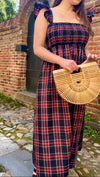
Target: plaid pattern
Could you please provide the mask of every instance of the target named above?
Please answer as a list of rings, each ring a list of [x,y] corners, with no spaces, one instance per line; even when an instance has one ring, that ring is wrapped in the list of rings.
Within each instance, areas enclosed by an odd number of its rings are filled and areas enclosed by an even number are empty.
[[[36,100],[34,118],[35,122],[34,122],[33,145],[33,162],[36,167],[38,177],[67,177],[69,168],[73,168],[75,165],[75,160],[78,150],[81,150],[82,146],[84,119],[85,105],[75,105],[65,102],[59,95],[56,90],[53,77],[52,71],[55,69],[59,69],[61,66],[54,64],[44,61],[43,60],[40,74],[37,91],[37,96]],[[40,2],[36,2],[34,11],[37,16],[41,8],[47,8],[45,15],[46,18],[50,23],[47,30],[46,42],[48,50],[67,59],[73,59],[79,64],[83,62],[86,58],[85,51],[85,46],[88,40],[88,33],[84,25],[67,23],[53,23],[52,19],[53,19],[52,13],[50,9]]]
[[[95,10],[95,6],[92,7],[88,9],[87,10],[87,17],[90,23],[92,23],[92,17],[94,17],[96,9]]]

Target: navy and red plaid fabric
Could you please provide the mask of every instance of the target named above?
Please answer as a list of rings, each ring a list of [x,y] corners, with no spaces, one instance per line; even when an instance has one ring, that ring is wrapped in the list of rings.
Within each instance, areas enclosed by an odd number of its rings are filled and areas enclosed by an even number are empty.
[[[94,5],[93,7],[92,7],[88,9],[87,10],[87,17],[90,23],[92,22],[92,17],[94,17],[96,10]]]
[[[78,150],[81,150],[82,146],[84,119],[85,105],[75,105],[65,102],[58,94],[56,90],[53,77],[53,73],[52,73],[54,69],[59,69],[61,66],[54,64],[44,61],[43,60],[40,74],[37,91],[37,95],[35,107],[34,120],[33,146],[33,162],[36,167],[38,177],[67,177],[69,169],[75,167],[75,160]],[[36,17],[42,8],[46,8],[44,15],[49,23],[47,31],[46,39],[46,43],[48,50],[66,59],[71,59],[75,60],[79,64],[85,61],[86,57],[85,52],[85,46],[88,40],[89,35],[85,26],[80,24],[72,23],[53,23],[53,17],[51,9],[42,3],[36,1],[34,10]]]

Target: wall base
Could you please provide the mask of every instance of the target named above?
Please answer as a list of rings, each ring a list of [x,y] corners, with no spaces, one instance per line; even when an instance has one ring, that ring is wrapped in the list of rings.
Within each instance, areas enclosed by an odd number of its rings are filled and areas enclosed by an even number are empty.
[[[26,91],[19,91],[21,92],[17,92],[15,98],[17,100],[23,104],[29,107],[30,108],[34,108],[35,101],[36,97],[36,95],[37,94]]]

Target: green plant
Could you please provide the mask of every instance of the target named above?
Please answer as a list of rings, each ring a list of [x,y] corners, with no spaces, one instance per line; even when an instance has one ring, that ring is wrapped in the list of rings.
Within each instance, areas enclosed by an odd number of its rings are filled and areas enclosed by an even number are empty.
[[[22,104],[17,101],[18,100],[13,100],[10,96],[6,96],[2,93],[0,93],[0,100],[3,101],[1,102],[5,104],[5,103],[11,107],[11,108],[15,107],[13,108],[17,108],[21,106]]]
[[[11,97],[6,97],[5,99],[5,103],[9,103],[13,101]]]
[[[17,108],[21,106],[22,104],[17,101],[13,101],[15,102],[10,103],[10,107],[13,108],[13,107]]]
[[[86,112],[85,115],[84,122],[85,124],[91,119],[90,114],[89,116]]]
[[[85,112],[85,117],[84,122],[85,120],[84,131],[84,137],[87,137],[85,136],[92,138],[98,139],[99,142],[100,140],[100,131],[97,130],[92,127],[93,126],[87,125],[87,123],[90,119],[91,121],[91,116],[86,113]]]
[[[2,93],[0,93],[0,100],[4,100],[5,99],[5,95]]]
[[[5,103],[9,103],[13,101],[11,97],[10,96],[8,97],[6,96],[2,93],[0,93],[0,100],[4,101]]]
[[[2,165],[1,163],[0,166],[0,172],[4,172],[5,170],[5,169]]]
[[[21,105],[22,104],[17,101],[15,101],[15,105],[16,107],[20,107]]]
[[[16,2],[15,4],[14,0],[0,0],[0,22],[1,22],[8,19],[15,17],[16,13],[17,13],[16,8]]]

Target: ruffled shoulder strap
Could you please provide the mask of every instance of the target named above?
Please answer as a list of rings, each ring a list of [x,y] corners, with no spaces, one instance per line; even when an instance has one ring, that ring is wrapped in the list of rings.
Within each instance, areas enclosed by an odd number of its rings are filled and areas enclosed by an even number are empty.
[[[50,8],[48,3],[45,3],[49,1],[47,1],[44,3],[40,2],[36,2],[34,5],[34,12],[35,20],[38,15],[41,9],[46,8],[44,9],[48,9],[44,12],[44,16],[50,24],[51,22],[52,24],[53,17],[52,16],[52,12]]]
[[[86,14],[87,12],[87,17],[90,23],[92,22],[92,17],[96,16],[95,15],[95,7],[94,6],[86,10],[87,11]]]

